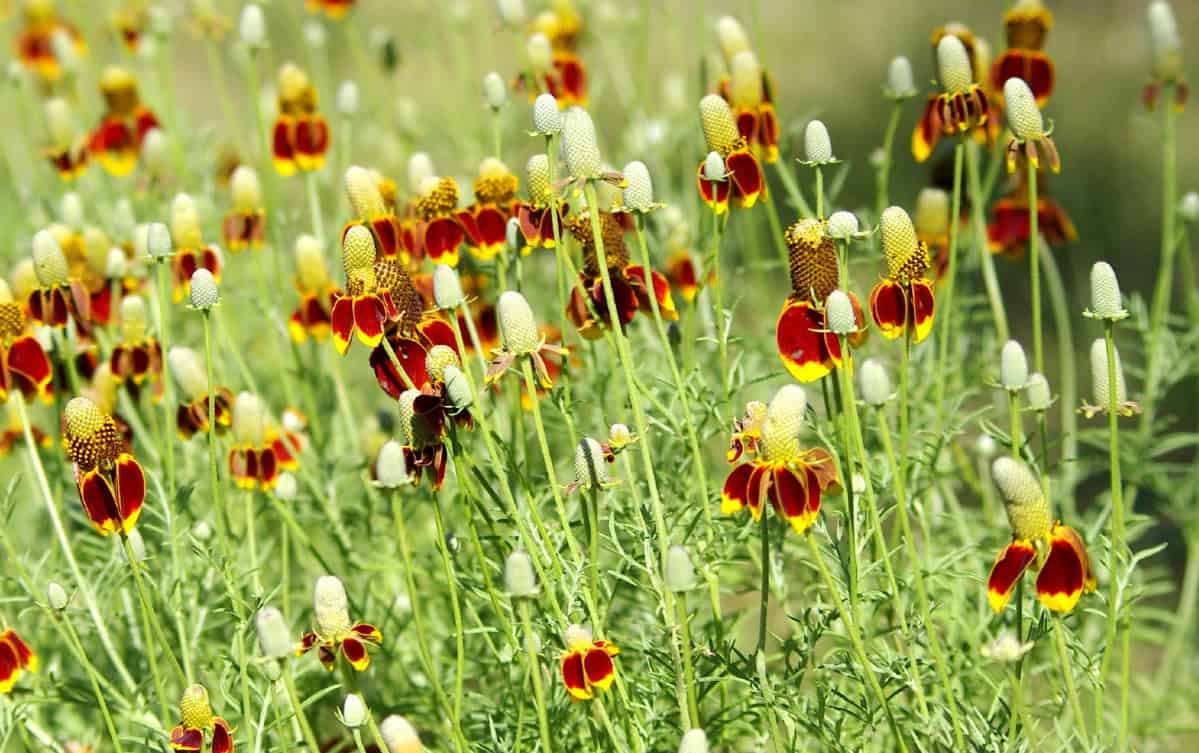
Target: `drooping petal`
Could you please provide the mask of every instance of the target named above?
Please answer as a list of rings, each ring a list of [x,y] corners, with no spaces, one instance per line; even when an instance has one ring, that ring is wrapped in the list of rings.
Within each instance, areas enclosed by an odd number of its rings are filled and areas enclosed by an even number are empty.
[[[363,671],[368,668],[370,661],[369,655],[364,644],[356,638],[352,637],[347,637],[342,640],[340,645],[342,653],[353,668],[357,671]]]
[[[465,234],[462,228],[455,219],[448,217],[440,217],[432,220],[424,227],[424,241],[423,245],[425,252],[435,264],[446,264],[450,266],[456,266],[459,258],[458,247],[463,242]]]
[[[0,640],[8,643],[12,648],[16,654],[19,668],[33,672],[36,672],[38,667],[38,657],[19,635],[11,627],[0,636]]]
[[[141,511],[145,496],[145,482],[143,470],[138,462],[131,454],[121,454],[115,462],[115,484],[123,532],[128,533],[135,526]]]
[[[330,326],[333,337],[333,342],[338,353],[344,355],[349,349],[354,333],[355,327],[354,300],[348,296],[340,296],[334,301],[330,315]]]
[[[769,496],[772,485],[772,468],[769,464],[755,462],[750,465],[752,469],[746,487],[746,502],[754,521],[760,520],[764,506]]]
[[[376,347],[382,339],[384,330],[383,325],[384,317],[383,308],[378,297],[371,295],[353,297],[353,311],[354,327],[358,340],[368,347]]]
[[[653,295],[657,302],[660,316],[665,320],[674,321],[678,319],[678,313],[673,300],[669,282],[666,277],[656,271],[651,270],[650,274],[652,281]],[[639,265],[630,265],[625,268],[625,273],[637,294],[640,309],[647,313],[652,313],[652,304],[649,298],[650,293],[645,278],[645,269]]]
[[[781,312],[776,325],[776,345],[779,356],[787,370],[799,382],[813,382],[830,373],[832,368],[832,360],[827,340],[822,331],[825,327],[824,315],[807,301],[788,300]]]
[[[1083,592],[1094,590],[1096,583],[1090,568],[1089,556],[1080,535],[1072,528],[1057,523],[1052,530],[1049,539],[1049,553],[1036,582],[1036,589],[1039,600],[1047,608],[1060,614],[1073,610]]]
[[[923,114],[913,132],[911,146],[911,150],[916,162],[921,163],[927,160],[943,134],[936,96],[929,96]]]
[[[36,338],[29,336],[22,336],[15,339],[4,356],[6,360],[4,367],[16,376],[23,377],[32,389],[26,392],[27,397],[37,394],[43,401],[48,402],[52,399],[51,383],[53,375],[53,370],[47,355]],[[17,379],[17,384],[25,389],[26,385]]]
[[[399,254],[401,231],[398,219],[391,213],[370,219],[370,227],[374,234],[381,258],[390,259],[395,257]]]
[[[299,118],[296,122],[293,133],[294,155],[295,162],[299,169],[310,172],[319,170],[324,166],[325,156],[329,148],[329,128],[325,119],[320,114],[313,114]]]
[[[907,295],[902,285],[890,280],[881,280],[872,290],[870,298],[871,315],[883,336],[888,339],[896,339],[905,333],[909,316]]]
[[[173,749],[183,751],[200,751],[203,745],[203,731],[195,728],[186,728],[181,725],[175,727],[172,731],[169,743]]]
[[[1014,540],[999,553],[991,569],[987,583],[989,604],[996,613],[1003,611],[1021,577],[1036,557],[1036,550],[1031,541],[1025,540]]]
[[[701,197],[707,206],[717,215],[727,213],[729,199],[732,189],[731,181],[727,179],[720,181],[710,181],[704,178],[704,164],[702,161],[697,168],[697,187]]]
[[[913,343],[919,343],[927,337],[931,330],[934,322],[935,306],[935,299],[932,284],[926,280],[918,280],[910,283],[911,323],[913,327]]]
[[[388,396],[398,400],[400,395],[408,388],[408,381],[418,390],[430,383],[425,364],[427,350],[419,343],[410,339],[393,335],[388,340],[402,370],[407,377],[407,382],[397,369],[386,350],[380,345],[371,352],[369,362],[380,387]]]
[[[281,176],[286,177],[292,176],[297,172],[296,155],[293,135],[295,124],[293,119],[288,116],[280,116],[273,125],[271,139],[273,163],[276,170]]]
[[[735,467],[731,470],[724,483],[721,496],[721,513],[726,514],[732,514],[746,507],[748,503],[748,485],[753,466],[749,464],[744,464]]]
[[[607,690],[615,680],[615,665],[608,651],[603,646],[590,648],[583,656],[583,669],[586,680],[590,685],[601,690]]]
[[[301,641],[297,644],[295,652],[297,656],[304,655],[315,647],[318,643],[320,639],[314,632],[307,632],[301,636]]]
[[[576,651],[572,651],[563,655],[561,663],[561,675],[566,689],[572,700],[587,700],[593,697],[594,693],[587,684],[584,668],[584,662],[583,653]]]
[[[78,487],[81,501],[89,520],[100,534],[105,535],[113,533],[122,528],[115,493],[107,480],[97,467],[80,475]]]
[[[751,208],[757,201],[759,197],[767,192],[765,177],[761,167],[756,157],[746,149],[738,149],[729,154],[726,158],[726,167],[731,175],[730,179],[734,188],[734,197],[741,208]]]
[[[231,729],[226,721],[219,717],[215,717],[213,723],[211,745],[211,753],[232,753],[234,746],[234,742]]]
[[[376,644],[381,644],[383,639],[382,633],[378,628],[371,624],[362,622],[352,625],[351,630],[359,639]]]
[[[819,506],[819,488],[809,489],[809,475],[805,469],[797,473],[786,467],[779,467],[774,470],[772,484],[769,490],[770,500],[776,511],[791,524],[796,533],[802,534],[814,523]],[[817,494],[815,510],[809,503],[814,490]]]

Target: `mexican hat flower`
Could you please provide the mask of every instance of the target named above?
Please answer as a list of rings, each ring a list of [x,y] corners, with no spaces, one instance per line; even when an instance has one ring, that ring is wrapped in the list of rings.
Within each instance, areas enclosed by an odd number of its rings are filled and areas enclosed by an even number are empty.
[[[119,532],[123,535],[134,529],[142,508],[146,489],[143,471],[139,463],[128,450],[113,417],[105,413],[88,397],[74,397],[65,407],[62,420],[65,446],[68,458],[74,463],[77,489],[86,514],[93,526],[103,535]]]
[[[728,102],[718,94],[704,96],[699,105],[701,125],[709,151],[717,154],[724,164],[727,180],[714,180],[715,176],[705,175],[705,163],[701,162],[697,168],[697,186],[703,200],[719,214],[727,211],[730,198],[741,208],[751,208],[766,190],[766,182],[759,161],[750,150],[748,142],[739,129],[732,110]]]
[[[527,253],[536,247],[551,248],[555,246],[554,227],[554,214],[557,213],[559,226],[564,225],[564,218],[569,209],[564,200],[556,196],[550,182],[548,157],[544,154],[536,154],[529,159],[526,166],[526,172],[529,200],[518,203],[517,216],[526,244]]]
[[[412,473],[415,482],[419,482],[423,471],[428,470],[431,474],[431,485],[434,490],[440,489],[443,484],[448,462],[448,449],[445,444],[450,420],[457,417],[458,410],[452,405],[444,391],[435,389],[427,391],[407,389],[398,397],[399,426],[403,439],[403,447],[406,466]],[[469,421],[469,416],[463,416],[462,421]]]
[[[655,296],[661,318],[676,321],[678,315],[667,279],[658,272],[630,263],[621,223],[613,213],[599,212],[599,222],[607,269],[621,326],[629,324],[638,311],[652,312],[651,295]],[[566,226],[583,247],[583,263],[578,282],[572,289],[566,313],[581,335],[589,340],[602,336],[602,328],[610,326],[610,316],[604,291],[598,252],[589,213],[584,210],[567,220]]]
[[[1085,545],[1078,532],[1052,517],[1049,503],[1040,484],[1031,471],[1022,461],[1004,455],[995,460],[992,467],[992,475],[1004,499],[1007,515],[1012,531],[1012,541],[998,554],[987,580],[988,600],[994,612],[1001,612],[1008,603],[1017,584],[1027,570],[1039,571],[1035,586],[1038,598],[1047,609],[1061,613],[1072,611],[1082,594],[1095,590],[1096,584]]]
[[[410,385],[422,390],[431,383],[431,376],[426,367],[428,352],[440,344],[457,354],[457,342],[452,327],[439,313],[426,307],[426,302],[406,272],[394,262],[384,262],[377,265],[379,285],[385,285],[397,314],[385,323],[383,336],[370,355],[369,361],[379,386],[394,400]],[[406,376],[402,376],[397,369],[397,361],[399,367]]]
[[[61,19],[56,10],[54,0],[27,0],[24,4],[24,25],[14,42],[15,57],[29,70],[33,71],[45,82],[55,82],[63,74],[63,62],[59,56],[64,52],[75,57],[81,56],[87,52],[86,43],[77,28]],[[56,37],[63,41],[56,45]]]
[[[141,3],[136,0],[126,0],[121,6],[113,10],[109,19],[109,24],[112,30],[121,40],[129,53],[136,54],[139,50],[150,20],[147,8]]]
[[[731,106],[739,132],[751,149],[768,164],[778,160],[778,144],[779,126],[772,102],[772,81],[751,50],[743,50],[734,54],[729,63],[729,75],[720,82],[719,92]]]
[[[496,382],[519,358],[526,357],[530,359],[539,385],[544,389],[552,387],[552,376],[549,365],[542,355],[546,353],[561,356],[568,352],[561,347],[547,343],[546,338],[538,328],[533,312],[524,296],[515,291],[505,291],[500,297],[496,308],[501,347],[495,354],[485,374],[485,381],[489,384]]]
[[[918,240],[912,220],[902,208],[893,206],[884,210],[881,220],[882,243],[887,266],[887,276],[874,286],[870,296],[870,309],[873,320],[887,340],[910,335],[912,343],[919,343],[927,337],[932,328],[935,310],[935,301],[932,282],[928,278],[930,263],[927,246]]]
[[[141,103],[136,81],[131,72],[120,66],[108,66],[101,76],[100,89],[106,105],[106,111],[98,127],[93,131],[89,143],[89,150],[107,172],[115,176],[128,175],[136,166],[143,141],[147,133],[153,129],[161,127],[155,115]]]
[[[582,29],[582,17],[572,3],[559,0],[553,8],[536,16],[531,25],[531,32],[526,40],[526,61],[535,81],[535,85],[528,85],[527,77],[522,74],[517,84],[528,90],[530,102],[534,100],[540,90],[551,94],[563,109],[576,105],[586,106],[588,99],[588,77],[585,65],[578,53],[577,45]]]
[[[176,425],[180,436],[187,439],[199,433],[215,430],[220,435],[232,425],[233,394],[224,387],[213,387],[213,409],[210,415],[208,399],[209,385],[205,366],[199,354],[189,348],[173,346],[167,356],[168,365],[178,387],[182,399],[176,410]]]
[[[604,691],[611,687],[616,678],[616,669],[613,657],[621,652],[615,644],[605,640],[595,640],[589,630],[578,625],[572,625],[566,629],[565,637],[567,648],[562,654],[560,662],[563,683],[572,701],[590,700],[596,696],[597,691]]]
[[[1143,91],[1143,101],[1147,109],[1154,110],[1163,88],[1172,87],[1174,96],[1173,106],[1180,112],[1184,109],[1189,93],[1189,87],[1183,77],[1182,43],[1172,8],[1167,0],[1155,0],[1148,7],[1148,20],[1152,57],[1152,78]]]
[[[37,396],[47,403],[51,401],[53,392],[52,386],[53,368],[39,341],[29,333],[24,309],[13,297],[6,282],[0,279],[0,403],[7,402],[11,390],[18,390],[27,398]]]
[[[928,248],[938,282],[942,279],[947,267],[950,230],[953,223],[950,194],[940,187],[926,187],[918,193],[914,212],[912,217],[918,241]]]
[[[456,219],[465,232],[469,251],[478,259],[488,262],[506,246],[506,230],[508,221],[517,214],[518,208],[516,197],[519,181],[501,160],[490,156],[481,162],[474,186],[475,203],[456,212]]]
[[[170,234],[174,247],[171,261],[173,278],[173,300],[177,303],[190,296],[192,275],[200,268],[208,270],[217,284],[221,280],[222,261],[220,249],[204,242],[201,232],[198,212],[195,202],[189,194],[179,193],[171,204]]]
[[[1007,147],[1007,166],[1009,172],[1015,172],[1018,161],[1025,160],[1035,169],[1039,170],[1042,160],[1055,173],[1060,172],[1061,162],[1056,146],[1044,124],[1043,116],[1028,84],[1022,79],[1014,77],[1008,79],[1004,85],[1007,118],[1013,135]]]
[[[120,306],[121,322],[121,341],[114,346],[109,359],[109,365],[113,379],[118,383],[128,382],[133,391],[149,380],[157,384],[162,370],[162,353],[159,341],[148,333],[145,300],[136,294],[123,298]]]
[[[996,60],[991,68],[990,77],[992,89],[1002,91],[1007,80],[1014,77],[1019,78],[1027,82],[1039,105],[1043,105],[1052,94],[1055,84],[1055,67],[1053,61],[1043,50],[1048,33],[1053,25],[1053,15],[1044,5],[1042,0],[1020,0],[1005,13],[1003,20],[1007,41],[1007,48]]]
[[[779,356],[789,373],[798,381],[811,382],[823,377],[842,361],[841,347],[837,336],[826,328],[824,303],[830,293],[838,288],[840,280],[835,240],[827,234],[826,223],[815,219],[802,219],[788,228],[784,236],[788,245],[792,292],[784,303],[776,324],[775,340]],[[851,296],[855,309],[860,310],[860,304]],[[851,340],[856,344],[863,335],[855,335]]]
[[[394,207],[385,200],[382,187],[386,181],[379,173],[359,166],[351,166],[346,171],[343,183],[355,216],[347,223],[342,232],[343,242],[346,233],[352,226],[359,225],[368,229],[374,238],[377,258],[393,259],[402,252],[402,237],[401,224],[395,213]],[[408,259],[402,259],[406,264]]]
[[[226,246],[234,253],[247,249],[261,249],[265,240],[266,214],[263,205],[262,187],[257,172],[249,165],[239,165],[233,172],[230,179],[232,206],[223,219],[222,232]]]
[[[456,266],[459,258],[459,247],[465,238],[465,232],[457,217],[459,190],[457,183],[452,178],[429,175],[423,179],[413,204],[416,215],[420,222],[418,245],[433,263]]]
[[[232,753],[234,746],[233,731],[228,722],[213,714],[208,692],[204,686],[196,684],[185,689],[179,703],[180,721],[172,730],[169,742],[171,748],[178,751],[195,752],[201,751],[208,742],[210,753]]]
[[[736,463],[747,451],[751,454],[758,454],[762,427],[768,406],[760,401],[751,401],[746,404],[745,410],[741,416],[734,420],[730,446],[726,454],[726,458],[729,463]]]
[[[925,161],[943,136],[962,135],[987,124],[990,114],[990,104],[986,93],[978,83],[971,52],[958,35],[944,34],[937,43],[936,54],[942,91],[929,97],[922,117],[913,132],[911,149],[917,162]]]
[[[259,397],[249,392],[238,393],[233,403],[231,420],[233,443],[228,456],[230,474],[239,488],[270,490],[277,481],[281,464],[275,449],[275,443],[267,436],[268,422],[265,406]]]
[[[788,521],[796,532],[802,534],[814,524],[820,509],[823,493],[837,484],[837,470],[831,454],[823,448],[804,448],[800,439],[807,396],[799,385],[785,385],[774,395],[761,420],[760,436],[756,443],[756,455],[748,462],[735,466],[726,478],[721,495],[721,509],[723,514],[732,514],[748,507],[754,521],[760,520],[767,500],[779,516]]]
[[[345,17],[355,6],[356,0],[306,0],[305,4],[310,13],[322,13],[329,18],[335,20],[339,20]]]
[[[90,314],[90,297],[79,279],[72,275],[70,265],[60,243],[50,230],[42,230],[35,234],[32,244],[32,268],[35,284],[27,295],[26,304],[30,318],[35,322],[56,328],[66,327],[69,319],[73,319],[80,328],[86,330]]]
[[[88,167],[88,136],[78,129],[73,111],[68,99],[56,97],[47,100],[44,106],[46,130],[48,140],[42,152],[63,181],[71,181],[83,174]]]
[[[293,175],[298,171],[311,172],[322,168],[331,142],[328,123],[318,110],[318,94],[305,72],[292,63],[286,63],[280,68],[277,79],[278,97],[278,113],[272,128],[272,150],[274,166],[279,174],[286,177]]]
[[[302,636],[295,654],[302,655],[316,648],[321,664],[330,672],[335,668],[338,652],[345,658],[354,670],[363,671],[369,666],[370,657],[366,649],[367,644],[382,644],[382,635],[378,628],[366,622],[351,622],[348,612],[348,601],[344,586],[338,577],[330,575],[318,577],[314,587],[313,629]]]
[[[10,692],[24,671],[36,671],[38,664],[38,657],[23,640],[14,629],[10,628],[0,634],[0,694],[6,694]]]
[[[330,315],[330,321],[334,344],[338,352],[344,355],[348,350],[355,335],[364,345],[374,348],[382,340],[385,323],[399,318],[400,312],[388,286],[403,272],[393,261],[377,259],[374,239],[367,227],[356,225],[347,229],[342,241],[342,259],[346,280],[344,293],[336,294]]]
[[[1025,251],[1029,238],[1029,214],[1028,177],[1026,171],[1017,171],[1012,192],[996,201],[992,208],[987,228],[988,246],[991,252],[1013,258],[1020,258]],[[1037,208],[1039,233],[1050,246],[1058,246],[1078,240],[1077,229],[1063,207],[1049,195],[1044,183],[1045,176],[1038,174]]]
[[[310,336],[321,342],[329,335],[332,307],[339,293],[337,287],[331,282],[325,260],[324,253],[318,240],[313,236],[305,234],[297,238],[294,248],[295,270],[295,285],[299,298],[298,306],[289,319],[288,326],[293,342],[302,343]]]
[[[95,225],[82,225],[82,218],[76,218],[74,227],[64,223],[55,223],[45,228],[58,244],[67,262],[69,279],[78,283],[79,293],[87,298],[86,315],[82,324],[108,325],[113,321],[115,298],[136,288],[139,283],[128,273],[129,259],[124,249],[114,246],[106,233]],[[70,198],[78,202],[77,194],[67,193],[64,197],[64,206]]]

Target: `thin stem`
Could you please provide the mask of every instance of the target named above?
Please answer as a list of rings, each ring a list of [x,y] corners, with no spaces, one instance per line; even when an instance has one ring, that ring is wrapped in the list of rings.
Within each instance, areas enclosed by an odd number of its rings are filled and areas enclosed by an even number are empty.
[[[1177,245],[1176,231],[1177,189],[1177,158],[1176,127],[1177,109],[1173,104],[1175,84],[1166,83],[1162,91],[1163,110],[1162,179],[1162,224],[1160,263],[1151,309],[1144,406],[1140,432],[1147,433],[1153,422],[1159,390],[1161,343],[1166,316],[1169,311],[1172,289],[1175,283],[1173,267]],[[1187,285],[1194,284],[1188,280]]]
[[[1089,746],[1089,740],[1086,727],[1086,723],[1076,688],[1072,670],[1068,658],[1061,617],[1055,615],[1052,619],[1054,631],[1055,642],[1061,670],[1066,687],[1068,701],[1075,719],[1079,735],[1085,746]]]
[[[168,500],[173,501],[175,497],[176,486],[175,467],[175,442],[172,428],[174,421],[174,387],[171,379],[163,379],[163,392],[161,398],[162,411],[163,443],[160,454],[164,460]],[[170,353],[170,299],[171,291],[166,257],[156,257],[158,322],[159,328],[158,339],[162,354]]]
[[[988,248],[987,229],[985,210],[986,198],[981,187],[979,168],[978,145],[972,140],[966,144],[966,167],[976,250],[979,256],[987,296],[995,324],[997,339],[1001,342],[1005,342],[1010,338],[1006,314],[992,256]]]
[[[317,741],[310,724],[303,710],[296,687],[290,663],[284,661],[283,665],[282,680],[295,718],[298,722],[309,753],[320,753],[321,749]]]
[[[442,560],[444,572],[446,578],[454,623],[456,650],[456,668],[453,705],[455,726],[462,717],[463,692],[465,676],[465,637],[456,576],[446,537],[446,533],[439,498],[435,498],[432,504],[438,540],[438,547]]]
[[[949,234],[948,261],[944,283],[943,312],[938,328],[940,332],[935,404],[936,408],[937,424],[940,428],[944,420],[944,403],[946,383],[949,371],[950,343],[953,333],[951,322],[954,311],[954,296],[956,284],[958,247],[959,246],[963,159],[965,149],[963,141],[959,139],[954,149],[953,190],[951,202]]]
[[[1102,735],[1104,726],[1103,709],[1106,696],[1106,679],[1112,656],[1116,646],[1117,628],[1119,623],[1121,564],[1125,551],[1125,517],[1121,468],[1120,464],[1118,419],[1119,413],[1117,371],[1114,337],[1114,322],[1106,319],[1104,333],[1108,378],[1107,414],[1108,418],[1111,512],[1110,541],[1107,566],[1109,581],[1108,608],[1103,656],[1099,668],[1098,681],[1100,689],[1095,695],[1095,712],[1096,734]],[[1121,684],[1121,705],[1128,690],[1127,684]],[[1119,628],[1127,632],[1128,628],[1126,623]]]
[[[209,460],[209,474],[217,522],[225,536],[218,534],[219,545],[224,549],[226,545],[226,537],[230,529],[227,509],[225,505],[224,491],[219,481],[217,440],[216,436],[215,381],[213,375],[213,359],[211,329],[211,314],[209,310],[205,310],[202,315],[204,338],[207,390],[208,427],[207,436],[207,445]]]
[[[135,588],[139,601],[141,611],[142,631],[144,638],[144,647],[151,680],[158,699],[162,719],[169,719],[171,706],[167,696],[166,687],[158,667],[158,655],[151,644],[153,635],[158,637],[151,623],[151,612],[138,569],[138,563],[126,536],[121,534],[122,542],[134,578]]]
[[[723,305],[723,282],[721,272],[720,257],[724,224],[720,216],[713,212],[712,216],[714,225],[712,259],[713,278],[711,284],[713,291],[714,318],[720,363],[720,375],[724,401],[727,406],[731,398],[730,377],[728,371],[728,360],[725,317]]]
[[[676,603],[681,634],[683,666],[687,695],[689,718],[687,722],[687,729],[696,728],[702,726],[698,705],[698,694],[692,654],[692,639],[690,627],[690,617],[687,606],[686,592],[677,594]]]
[[[251,586],[255,599],[263,593],[258,563],[255,506],[255,496],[253,490],[247,490],[244,501],[245,509],[246,536],[248,545],[248,554],[250,561],[250,570]]]
[[[525,635],[524,645],[527,665],[534,691],[534,702],[537,714],[539,732],[542,748],[545,753],[551,753],[552,747],[542,680],[540,663],[537,652],[535,635],[533,631],[531,615],[531,606],[529,600],[521,599],[518,603],[518,609]]]
[[[69,645],[77,660],[83,667],[87,675],[107,731],[116,753],[124,753],[106,698],[99,681],[99,672],[90,660],[77,632],[67,615],[63,612],[58,614],[57,624],[62,626]]]
[[[1060,365],[1059,371],[1061,412],[1060,431],[1062,444],[1060,454],[1061,499],[1067,517],[1074,518],[1074,490],[1078,452],[1077,411],[1077,380],[1076,357],[1070,310],[1064,285],[1053,254],[1047,252],[1040,255],[1041,263],[1053,316],[1053,325],[1057,334],[1057,352]]]
[[[763,653],[766,646],[770,579],[770,546],[769,517],[763,508],[760,513],[760,523],[759,527],[761,550],[761,581],[759,599],[759,620],[756,653]]]
[[[1044,373],[1044,362],[1042,342],[1040,275],[1039,255],[1041,247],[1038,228],[1039,214],[1037,175],[1037,168],[1033,160],[1027,160],[1027,181],[1029,224],[1029,240],[1030,290],[1032,302],[1032,315],[1034,367],[1037,372]]]
[[[881,217],[883,211],[890,204],[889,197],[889,183],[893,161],[892,156],[894,139],[896,134],[902,109],[902,100],[896,99],[891,110],[882,148],[882,160],[877,173],[876,184],[876,216]]]
[[[1021,451],[1023,440],[1021,419],[1019,410],[1019,393],[1015,390],[1007,390],[1009,401],[1011,452],[1012,457],[1017,460],[1021,460]]]
[[[306,190],[313,231],[319,243],[323,246],[325,239],[323,218],[316,173],[311,171],[305,171]]]
[[[816,219],[824,219],[824,213],[823,209],[824,203],[823,176],[823,169],[818,165],[814,168],[816,180]]]

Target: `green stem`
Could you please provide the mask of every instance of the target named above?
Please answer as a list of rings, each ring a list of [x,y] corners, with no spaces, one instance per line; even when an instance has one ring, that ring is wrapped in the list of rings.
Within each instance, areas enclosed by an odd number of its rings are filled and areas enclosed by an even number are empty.
[[[824,214],[823,208],[824,202],[823,177],[823,169],[818,165],[814,168],[816,180],[816,219],[824,219]]]
[[[317,742],[311,726],[304,712],[296,687],[290,663],[284,661],[283,665],[282,680],[295,718],[299,723],[303,737],[309,753],[320,753],[321,749]]]
[[[77,632],[70,620],[65,613],[61,613],[57,622],[63,628],[67,642],[87,675],[107,731],[116,753],[124,753],[106,698],[99,681],[100,674],[90,660]]]
[[[1171,291],[1174,285],[1173,267],[1177,245],[1176,231],[1177,191],[1177,159],[1176,126],[1177,110],[1173,105],[1173,92],[1175,84],[1166,83],[1162,91],[1163,112],[1162,177],[1162,228],[1160,266],[1151,307],[1150,330],[1149,334],[1144,409],[1141,421],[1141,433],[1147,433],[1153,423],[1159,390],[1161,343],[1166,317],[1170,308]]]
[[[1054,615],[1052,619],[1054,631],[1055,643],[1061,670],[1066,687],[1068,701],[1075,719],[1079,735],[1085,746],[1089,746],[1089,740],[1085,720],[1075,684],[1073,673],[1068,658],[1061,617]]]
[[[698,704],[698,694],[692,654],[692,639],[690,627],[690,616],[688,612],[686,594],[680,592],[676,598],[676,604],[678,611],[678,620],[681,630],[681,637],[684,677],[686,685],[689,717],[687,721],[687,729],[702,727]]]
[[[1118,377],[1114,339],[1114,322],[1106,319],[1104,333],[1108,378],[1108,402],[1107,407],[1109,442],[1110,490],[1112,512],[1110,530],[1110,543],[1107,566],[1109,581],[1108,608],[1103,656],[1100,664],[1098,677],[1099,691],[1095,695],[1095,713],[1096,735],[1102,735],[1104,726],[1103,708],[1106,695],[1106,677],[1116,644],[1120,605],[1120,565],[1125,553],[1125,517],[1119,449],[1118,419],[1119,413],[1117,382]],[[1128,690],[1128,684],[1121,684],[1121,705]],[[1128,630],[1126,620],[1120,628],[1123,632]]]
[[[134,578],[135,588],[139,601],[141,611],[142,631],[144,638],[144,648],[151,680],[159,702],[161,719],[170,719],[171,707],[167,694],[166,687],[159,669],[157,652],[151,644],[153,640],[160,638],[151,622],[151,611],[139,572],[139,565],[126,536],[121,534],[122,544]]]
[[[434,498],[433,503],[434,518],[438,539],[438,548],[441,555],[445,577],[447,582],[454,624],[456,649],[456,667],[453,706],[455,725],[457,727],[462,717],[463,694],[465,675],[465,637],[456,576],[446,537],[446,533],[439,498]]]
[[[770,578],[770,546],[769,517],[765,509],[761,509],[759,527],[761,550],[761,581],[759,599],[759,620],[756,653],[764,653],[766,644]]]
[[[1038,226],[1039,216],[1037,169],[1032,160],[1028,160],[1027,179],[1029,228],[1030,294],[1031,292],[1034,363],[1034,370],[1044,374],[1044,362],[1042,342],[1040,275],[1039,257],[1041,248]]]
[[[176,488],[175,465],[175,443],[172,428],[174,421],[174,392],[172,379],[164,379],[161,400],[162,409],[163,443],[160,454],[164,460],[168,500],[174,501]],[[158,322],[159,328],[158,338],[162,354],[168,354],[170,350],[170,303],[171,289],[167,264],[167,257],[156,257]]]
[[[316,172],[306,171],[305,176],[306,190],[313,231],[319,243],[323,246],[325,241],[324,226]]]
[[[953,189],[951,202],[949,234],[948,261],[944,283],[943,312],[938,328],[940,332],[935,404],[938,427],[942,426],[944,419],[944,403],[946,383],[949,371],[950,341],[953,333],[951,325],[957,273],[957,261],[960,231],[960,221],[964,143],[960,138],[954,149]]]
[[[724,402],[727,407],[731,397],[730,377],[728,371],[728,360],[725,315],[723,305],[723,297],[724,279],[722,279],[720,257],[724,224],[719,215],[712,213],[714,227],[712,259],[713,278],[711,284],[713,291],[714,320],[720,363],[720,376]],[[594,188],[589,189],[594,193]],[[597,220],[594,224],[599,225]]]
[[[204,338],[207,390],[207,403],[209,422],[207,437],[207,445],[209,460],[209,474],[215,510],[215,518],[220,528],[218,535],[219,546],[223,549],[227,548],[227,535],[230,530],[228,514],[225,504],[224,491],[219,481],[215,402],[215,382],[213,374],[213,359],[211,329],[211,314],[209,310],[204,310],[202,316]]]
[[[988,248],[987,227],[985,216],[986,199],[980,184],[978,144],[970,140],[966,146],[966,169],[976,250],[979,256],[987,296],[991,309],[998,341],[1005,342],[1010,338],[1006,314],[992,256]]]
[[[1018,391],[1008,389],[1010,424],[1011,454],[1014,459],[1021,460],[1021,450],[1023,441],[1021,421],[1019,410],[1019,395]]]
[[[894,139],[896,134],[902,109],[902,100],[897,99],[892,107],[886,131],[882,148],[883,159],[877,173],[876,188],[876,216],[880,218],[885,208],[890,205],[889,196],[889,183],[893,161],[892,156]]]
[[[553,749],[549,727],[540,664],[535,644],[535,637],[532,624],[530,602],[526,599],[521,599],[518,604],[519,611],[525,636],[524,643],[527,665],[534,691],[534,701],[536,709],[542,749],[545,753],[551,753]]]

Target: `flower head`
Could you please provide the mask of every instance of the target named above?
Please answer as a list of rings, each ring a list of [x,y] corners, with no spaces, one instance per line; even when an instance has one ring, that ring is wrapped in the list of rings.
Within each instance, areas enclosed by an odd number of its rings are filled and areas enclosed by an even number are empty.
[[[572,701],[591,700],[597,692],[607,690],[615,680],[616,668],[612,658],[620,653],[619,648],[614,644],[604,640],[594,640],[590,631],[573,624],[567,630],[566,640],[567,646],[561,657],[561,676],[566,689]]]
[[[24,671],[36,671],[38,664],[38,657],[22,639],[13,628],[9,628],[0,634],[0,695],[9,694]]]
[[[129,451],[112,416],[105,413],[88,397],[76,397],[67,403],[63,413],[63,429],[67,455],[74,464],[78,492],[86,514],[96,530],[105,535],[117,532],[128,534],[136,525],[145,496],[145,479],[141,466]]]
[[[172,730],[169,742],[171,749],[190,753],[202,750],[207,738],[211,753],[232,753],[234,746],[233,730],[227,722],[213,713],[207,689],[203,686],[196,684],[185,689],[179,701],[180,721]]]
[[[908,335],[914,344],[923,341],[931,330],[936,309],[932,283],[928,278],[930,263],[927,245],[919,240],[912,219],[902,208],[893,206],[884,210],[881,219],[882,242],[888,275],[873,288],[870,298],[871,315],[885,338],[892,339]]]
[[[335,668],[338,650],[356,671],[364,671],[369,665],[370,657],[366,649],[367,644],[379,645],[382,641],[382,633],[373,625],[363,622],[352,622],[348,613],[348,601],[343,583],[336,576],[326,575],[317,579],[314,588],[313,606],[314,616],[314,629],[301,637],[300,643],[296,648],[296,655],[302,655],[315,648],[322,663],[329,672]]]

